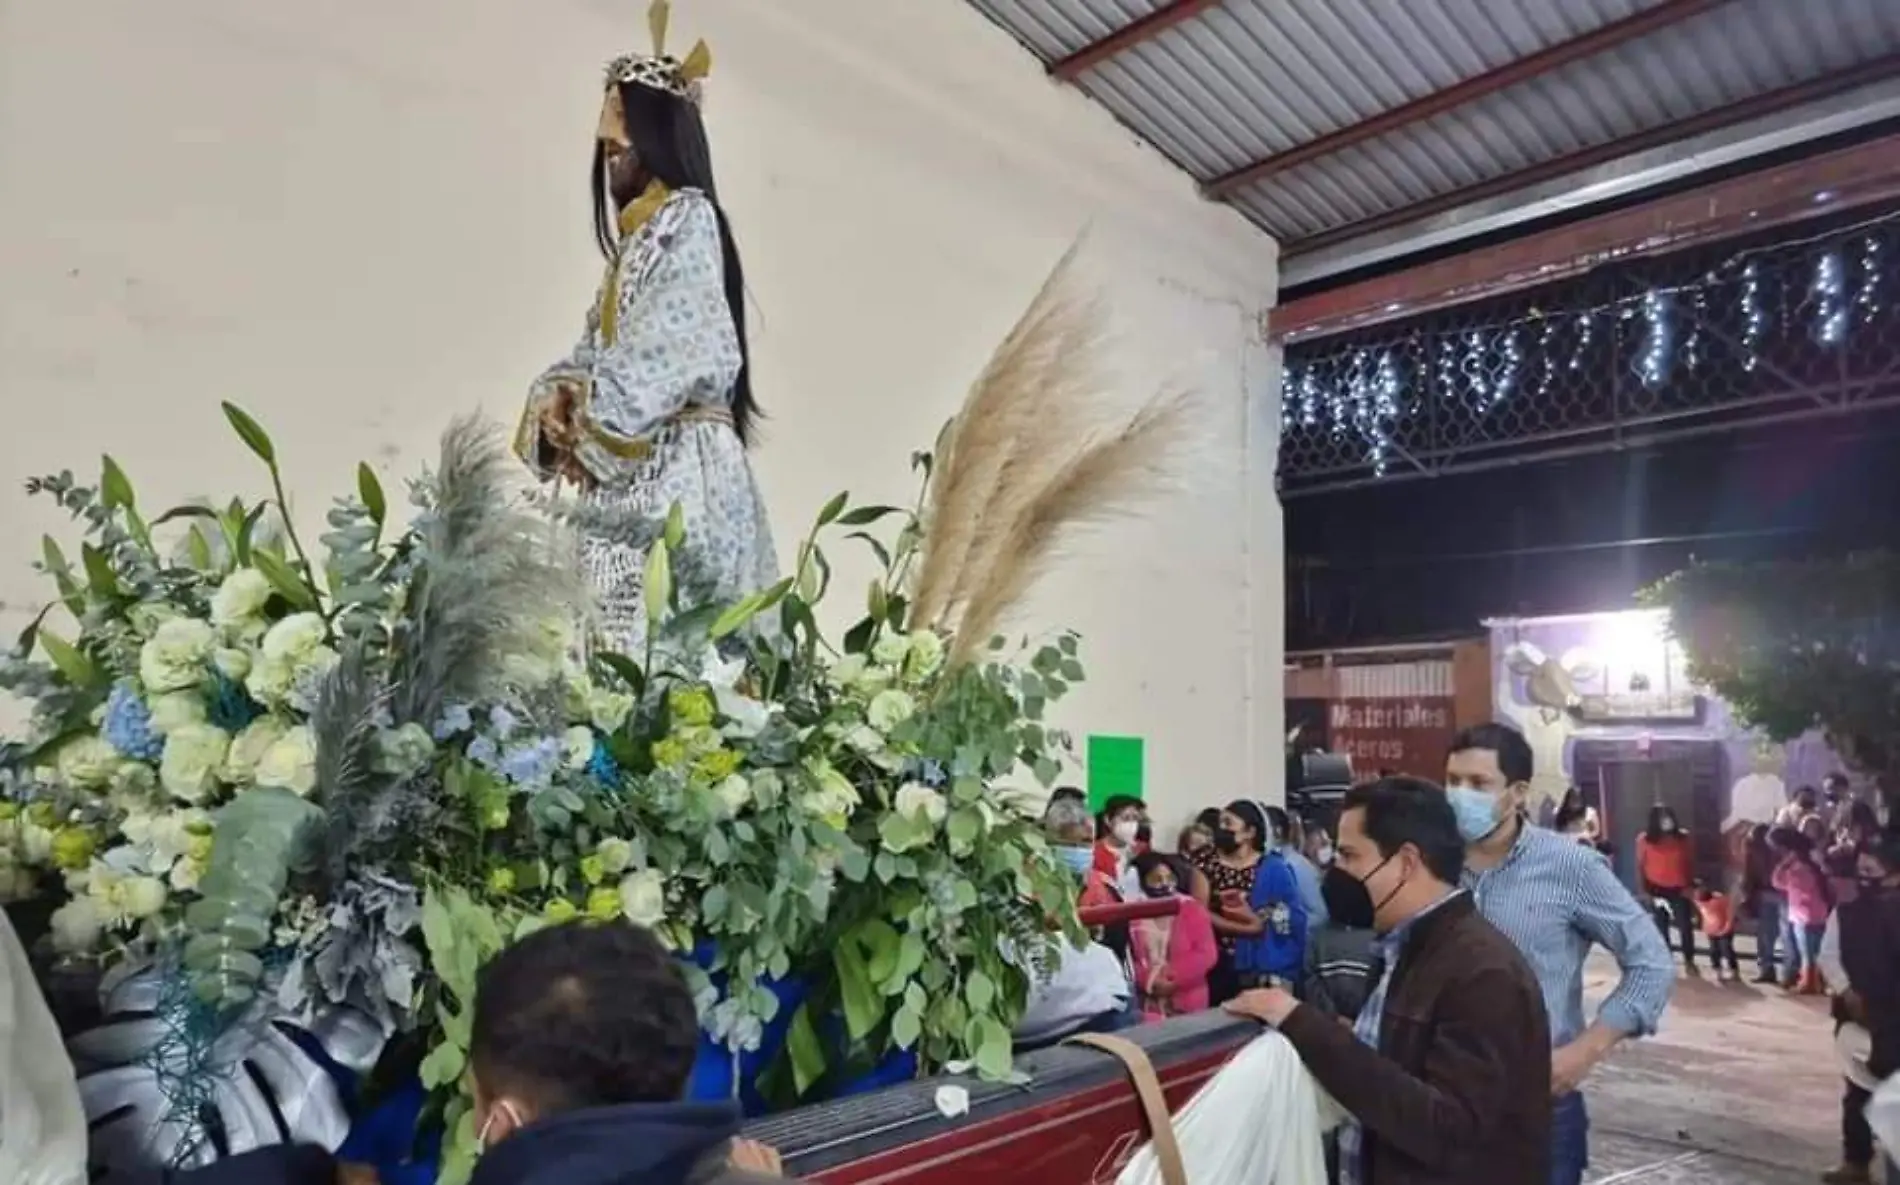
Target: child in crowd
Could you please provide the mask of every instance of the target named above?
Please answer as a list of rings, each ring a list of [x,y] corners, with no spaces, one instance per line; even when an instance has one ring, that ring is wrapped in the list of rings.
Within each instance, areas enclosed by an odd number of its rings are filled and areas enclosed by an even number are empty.
[[[1770,832],[1770,842],[1779,857],[1772,876],[1773,887],[1784,896],[1799,969],[1789,987],[1800,994],[1817,995],[1823,992],[1818,962],[1818,956],[1832,904],[1827,878],[1814,859],[1813,844],[1804,832],[1782,825]]]
[[[1734,943],[1735,914],[1732,899],[1726,894],[1711,888],[1705,881],[1697,880],[1694,897],[1703,931],[1708,941],[1711,965],[1717,978],[1722,978],[1725,964],[1730,977],[1739,980],[1741,974]]]

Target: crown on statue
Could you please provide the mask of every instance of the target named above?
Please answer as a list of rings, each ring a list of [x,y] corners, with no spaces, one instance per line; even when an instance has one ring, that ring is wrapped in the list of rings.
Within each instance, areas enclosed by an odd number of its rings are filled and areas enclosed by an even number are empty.
[[[702,82],[710,72],[711,54],[704,40],[698,41],[684,59],[677,59],[666,52],[666,37],[670,15],[669,0],[654,0],[649,9],[649,23],[653,44],[652,53],[622,55],[608,64],[606,71],[607,85],[634,84],[665,92],[695,103],[699,101]]]

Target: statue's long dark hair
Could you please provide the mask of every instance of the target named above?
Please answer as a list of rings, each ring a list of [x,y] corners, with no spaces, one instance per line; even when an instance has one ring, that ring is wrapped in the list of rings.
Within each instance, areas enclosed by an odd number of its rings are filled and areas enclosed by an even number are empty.
[[[671,189],[697,188],[712,202],[718,225],[723,260],[724,288],[741,351],[741,366],[734,388],[732,406],[733,423],[742,443],[750,443],[753,422],[760,414],[752,396],[750,381],[750,352],[746,326],[744,272],[725,212],[719,201],[705,127],[695,104],[657,89],[624,82],[618,88],[626,118],[626,133],[642,169]],[[602,253],[611,258],[618,247],[618,215],[609,183],[604,146],[596,141],[590,176],[596,234]]]

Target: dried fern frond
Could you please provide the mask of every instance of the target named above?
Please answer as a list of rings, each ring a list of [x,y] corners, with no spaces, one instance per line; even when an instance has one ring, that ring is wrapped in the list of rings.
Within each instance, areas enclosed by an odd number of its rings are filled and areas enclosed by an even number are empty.
[[[991,509],[1016,502],[1042,484],[1040,479],[1073,443],[1075,405],[1098,389],[1088,355],[1102,335],[1103,309],[1099,301],[1075,282],[1075,264],[1081,245],[1080,239],[1064,255],[970,389],[938,452],[925,514],[924,540],[912,589],[914,621],[936,624],[948,616],[967,587],[966,569],[999,544],[999,525],[1013,516]]]
[[[1157,491],[1172,468],[1170,461],[1187,438],[1192,402],[1184,394],[1161,395],[1140,410],[1119,432],[1090,442],[1061,466],[1013,519],[993,560],[975,570],[966,607],[955,621],[951,662],[961,661],[985,643],[1059,554],[1060,545],[1075,528],[1121,517]]]
[[[351,645],[319,686],[310,719],[316,750],[316,798],[324,807],[328,827],[321,857],[326,875],[333,884],[341,882],[362,836],[376,837],[382,812],[374,808],[384,782],[374,770],[374,749],[378,715],[386,703],[387,695],[375,678],[362,645]]]
[[[549,618],[580,613],[591,596],[569,534],[519,494],[514,464],[494,429],[474,417],[456,420],[443,437],[439,467],[420,489],[428,509],[416,525],[418,567],[396,649],[391,708],[396,722],[433,726],[446,704],[481,701],[503,684],[506,659],[532,646],[536,634]]]

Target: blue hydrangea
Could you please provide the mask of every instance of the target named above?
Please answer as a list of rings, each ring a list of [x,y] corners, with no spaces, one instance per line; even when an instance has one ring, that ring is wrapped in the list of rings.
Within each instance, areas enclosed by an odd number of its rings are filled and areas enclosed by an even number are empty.
[[[454,704],[446,707],[433,728],[433,736],[436,741],[443,742],[458,734],[472,730],[473,723],[469,706],[460,704]]]
[[[565,757],[565,744],[561,738],[548,737],[511,746],[501,755],[498,771],[511,782],[523,787],[541,787],[546,785],[560,767]]]
[[[150,711],[129,683],[120,683],[114,687],[107,702],[102,732],[106,740],[123,755],[134,760],[155,761],[163,754],[164,738],[152,731]]]
[[[491,709],[489,716],[489,726],[500,740],[506,741],[518,725],[518,718],[505,707],[498,705]]]

